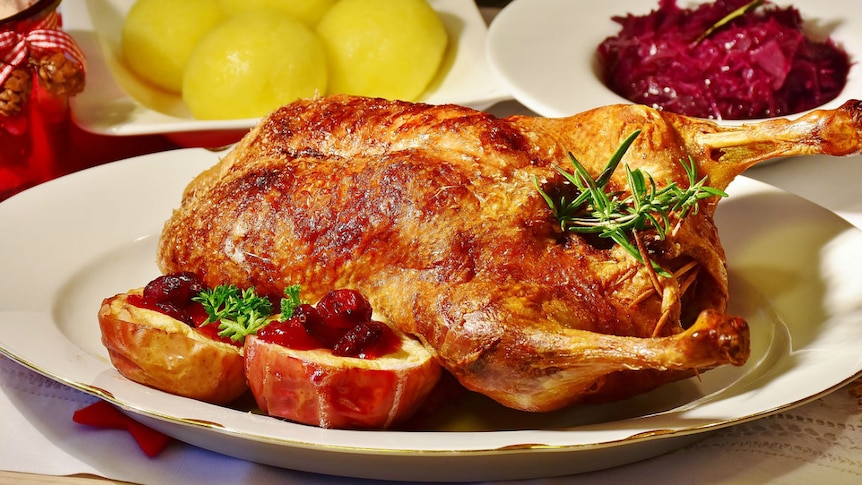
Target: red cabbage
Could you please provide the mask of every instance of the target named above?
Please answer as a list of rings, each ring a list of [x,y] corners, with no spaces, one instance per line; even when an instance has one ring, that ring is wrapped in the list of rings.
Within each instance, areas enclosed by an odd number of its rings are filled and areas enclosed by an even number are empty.
[[[792,7],[782,8],[767,4],[726,24],[698,43],[697,38],[718,21],[751,0],[719,0],[688,9],[680,9],[674,0],[659,0],[659,8],[643,16],[627,15],[613,18],[622,28],[618,34],[603,41],[597,50],[604,69],[604,81],[611,90],[631,101],[682,114],[704,118],[735,120],[764,118],[788,115],[816,107],[838,96],[846,83],[850,62],[848,55],[830,39],[820,42],[807,38],[801,28],[802,20],[799,11]]]

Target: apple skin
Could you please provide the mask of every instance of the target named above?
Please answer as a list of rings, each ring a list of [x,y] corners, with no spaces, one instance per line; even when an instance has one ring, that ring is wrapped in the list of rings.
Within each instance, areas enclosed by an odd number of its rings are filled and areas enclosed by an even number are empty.
[[[127,294],[119,294],[103,300],[98,316],[103,343],[115,368],[124,376],[136,382],[170,393],[216,404],[227,404],[237,399],[248,391],[245,378],[242,348],[212,339],[180,321],[156,311],[135,306],[127,302]],[[129,293],[141,294],[140,288]]]
[[[423,403],[440,378],[442,371],[434,356],[419,342],[399,332],[401,347],[398,351],[372,359],[335,356],[327,349],[298,350],[265,341],[253,335],[246,338],[244,348],[247,381],[259,408],[266,414],[324,428],[353,429],[386,429],[397,425],[412,416]]]

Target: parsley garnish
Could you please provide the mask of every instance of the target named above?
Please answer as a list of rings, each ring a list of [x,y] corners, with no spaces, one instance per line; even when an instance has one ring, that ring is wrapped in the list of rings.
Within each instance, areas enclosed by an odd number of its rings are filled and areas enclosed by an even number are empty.
[[[193,297],[193,301],[201,302],[208,314],[208,318],[204,324],[219,322],[219,330],[218,335],[236,341],[241,341],[247,335],[255,333],[268,323],[268,318],[272,313],[272,304],[269,299],[257,295],[253,287],[242,291],[234,285],[219,285],[211,290],[207,289]]]
[[[250,334],[254,334],[270,322],[272,314],[272,303],[268,298],[256,295],[254,287],[242,290],[233,285],[219,285],[211,290],[207,289],[191,299],[202,304],[208,315],[207,319],[202,325],[219,322],[219,336],[226,337],[236,341],[240,341]],[[295,308],[306,302],[300,298],[301,285],[293,285],[285,288],[284,292],[285,296],[280,303],[280,320],[286,320],[292,316]]]
[[[300,296],[301,285],[293,285],[285,288],[284,293],[285,297],[281,299],[280,307],[281,313],[280,320],[284,321],[292,316],[295,308],[306,302],[301,299]]]

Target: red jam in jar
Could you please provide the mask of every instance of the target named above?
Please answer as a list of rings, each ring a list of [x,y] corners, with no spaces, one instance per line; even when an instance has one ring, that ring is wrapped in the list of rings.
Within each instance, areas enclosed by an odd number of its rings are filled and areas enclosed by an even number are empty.
[[[61,0],[16,0],[9,2],[0,2],[0,201],[27,188],[67,173],[63,167],[62,158],[69,146],[69,116],[68,99],[83,90],[85,77],[85,58],[74,39],[62,29],[62,20],[56,9]]]

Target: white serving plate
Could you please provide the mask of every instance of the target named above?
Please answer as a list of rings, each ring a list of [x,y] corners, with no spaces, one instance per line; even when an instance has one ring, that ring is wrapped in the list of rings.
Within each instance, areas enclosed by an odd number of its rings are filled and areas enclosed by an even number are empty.
[[[617,404],[574,407],[549,414],[518,413],[475,396],[441,413],[420,430],[366,431],[326,430],[167,394],[127,380],[113,368],[101,343],[96,314],[103,298],[141,285],[156,275],[155,244],[165,219],[178,204],[183,187],[199,172],[218,161],[219,154],[200,149],[183,149],[130,159],[82,171],[35,187],[0,203],[0,352],[54,380],[114,403],[135,419],[189,443],[235,457],[286,468],[362,478],[425,481],[469,481],[532,478],[584,472],[632,462],[661,454],[704,437],[708,432],[755,419],[805,403],[851,380],[862,368],[862,232],[823,208],[767,185],[741,176],[729,188],[730,197],[718,206],[717,221],[727,253],[731,283],[731,311],[747,318],[752,329],[752,357],[743,367],[723,367]]]
[[[223,141],[236,141],[237,135],[246,132],[258,119],[245,119],[208,121],[195,119],[179,96],[157,89],[135,77],[126,66],[120,48],[120,37],[123,21],[134,0],[76,0],[62,3],[63,26],[81,45],[87,60],[87,83],[84,91],[71,99],[71,108],[74,121],[86,131],[104,135],[167,134],[185,146],[220,146]],[[440,74],[420,101],[432,103],[454,103],[482,109],[509,97],[496,81],[485,57],[486,23],[472,0],[428,0],[439,13],[452,42],[447,51]]]
[[[644,15],[658,8],[658,0],[637,1],[623,0],[514,0],[495,17],[489,29],[487,51],[489,61],[500,82],[522,104],[539,115],[550,117],[564,117],[599,106],[631,102],[607,88],[601,80],[596,48],[606,38],[617,34],[621,27],[610,18],[627,14]],[[804,18],[806,31],[817,36],[830,36],[848,52],[852,63],[845,88],[839,97],[821,106],[828,109],[836,108],[848,99],[862,97],[862,10],[858,0],[773,0],[776,5],[797,7]],[[733,125],[755,122],[760,120],[717,120],[720,125]],[[701,3],[706,0],[677,0],[682,8]],[[793,119],[805,113],[789,116]]]

